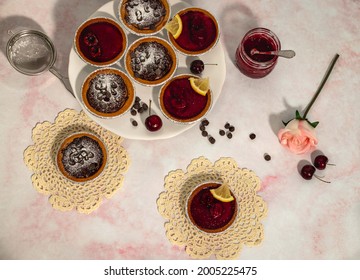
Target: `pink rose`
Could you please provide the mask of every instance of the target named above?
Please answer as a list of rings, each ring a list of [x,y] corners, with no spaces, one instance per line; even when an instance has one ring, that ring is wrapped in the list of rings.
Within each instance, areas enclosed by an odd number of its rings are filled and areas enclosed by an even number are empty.
[[[278,138],[281,144],[282,145],[287,148],[292,152],[296,154],[302,154],[307,152],[311,150],[316,147],[318,141],[315,135],[315,130],[307,121],[303,120],[293,119],[287,124],[285,128],[279,130],[278,134]]]

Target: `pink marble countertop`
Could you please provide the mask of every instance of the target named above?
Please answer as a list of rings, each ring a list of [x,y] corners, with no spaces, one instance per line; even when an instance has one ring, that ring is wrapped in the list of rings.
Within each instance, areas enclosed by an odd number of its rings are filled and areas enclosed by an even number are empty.
[[[218,140],[213,146],[202,136],[197,125],[178,136],[166,140],[146,141],[125,139],[123,143],[131,158],[131,166],[125,177],[124,186],[109,200],[104,200],[100,208],[88,216],[74,211],[64,213],[53,209],[49,204],[47,197],[36,192],[31,183],[31,173],[23,163],[23,151],[32,144],[31,130],[39,122],[48,121],[53,122],[58,113],[66,108],[81,109],[80,105],[65,89],[59,80],[49,72],[33,77],[23,75],[15,71],[6,60],[5,48],[8,38],[7,31],[20,27],[43,30],[53,41],[58,52],[56,67],[66,75],[73,36],[77,26],[108,0],[78,0],[18,1],[0,0],[0,30],[1,34],[0,73],[0,131],[1,135],[0,188],[0,259],[189,259],[183,248],[172,245],[165,235],[164,220],[157,211],[156,200],[163,189],[165,176],[173,169],[185,169],[193,158],[204,156],[214,162],[221,157],[233,157],[240,167],[246,167],[256,172],[262,182],[260,193],[268,205],[268,215],[263,221],[265,236],[263,242],[257,247],[244,247],[240,259],[360,259],[360,131],[358,109],[360,105],[360,2],[356,0],[325,0],[285,1],[280,4],[276,1],[229,0],[223,1],[186,1],[191,4],[206,8],[216,16],[221,26],[221,40],[225,51],[227,74],[221,95],[208,117],[210,124],[208,129]],[[316,129],[319,140],[318,149],[325,153],[336,166],[329,167],[322,173],[332,184],[326,184],[314,179],[306,182],[298,173],[298,162],[310,159],[310,155],[293,155],[278,144],[276,133],[282,126],[281,121],[291,119],[296,109],[303,110],[313,95],[335,53],[339,53],[340,57],[328,81],[308,117],[321,123]],[[250,29],[259,26],[269,28],[277,34],[284,49],[295,49],[296,57],[290,60],[281,59],[272,73],[263,79],[253,80],[240,73],[234,64],[235,49],[245,33]],[[218,131],[228,121],[236,127],[233,139],[218,136]],[[272,161],[264,161],[264,153],[271,154]],[[258,136],[253,142],[248,135],[253,132]]]

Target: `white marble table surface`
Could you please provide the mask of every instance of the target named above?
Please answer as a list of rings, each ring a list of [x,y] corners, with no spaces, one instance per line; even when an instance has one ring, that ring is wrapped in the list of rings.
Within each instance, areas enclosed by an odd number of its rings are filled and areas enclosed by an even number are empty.
[[[268,216],[263,220],[265,235],[262,244],[256,247],[244,247],[240,259],[360,259],[360,130],[358,109],[360,105],[360,0],[302,1],[255,1],[251,0],[201,1],[186,1],[196,6],[207,8],[218,18],[222,30],[221,39],[225,51],[227,74],[220,98],[208,116],[210,123],[209,129],[218,141],[213,146],[201,136],[198,125],[171,139],[151,141],[125,139],[123,143],[131,158],[131,166],[125,178],[124,185],[111,200],[104,200],[99,209],[87,216],[73,211],[64,213],[51,208],[47,197],[36,192],[31,183],[31,173],[23,163],[23,151],[32,144],[31,131],[38,122],[53,121],[59,112],[67,108],[81,110],[80,105],[65,89],[58,79],[49,72],[35,77],[25,76],[15,71],[6,60],[5,48],[8,38],[7,31],[20,27],[41,29],[53,40],[58,52],[56,65],[63,74],[67,75],[68,57],[76,27],[108,0],[50,0],[46,1],[0,0],[0,30],[1,34],[0,73],[0,133],[1,137],[0,186],[0,259],[189,259],[183,248],[171,245],[165,235],[164,220],[157,211],[156,200],[163,190],[164,178],[172,169],[185,169],[193,158],[204,156],[214,162],[221,157],[233,157],[240,167],[246,167],[256,172],[262,182],[261,194],[268,206]],[[292,118],[296,109],[303,110],[313,95],[335,53],[339,53],[340,57],[328,81],[308,117],[321,122],[316,129],[319,140],[318,148],[337,166],[328,168],[322,173],[332,184],[326,184],[314,179],[306,182],[297,171],[299,162],[310,159],[310,155],[295,155],[282,148],[275,134],[282,126],[281,121]],[[297,56],[291,60],[280,59],[273,73],[260,80],[250,79],[239,72],[234,63],[234,54],[239,41],[248,30],[259,26],[269,28],[277,34],[284,49],[295,49]],[[217,132],[228,121],[237,127],[231,140],[218,136]],[[264,153],[271,154],[272,161],[264,161]],[[253,142],[248,135],[253,132],[258,136]]]

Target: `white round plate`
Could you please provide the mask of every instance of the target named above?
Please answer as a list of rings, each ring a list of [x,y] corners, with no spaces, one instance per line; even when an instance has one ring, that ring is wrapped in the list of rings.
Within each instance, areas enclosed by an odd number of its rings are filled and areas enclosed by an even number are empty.
[[[152,101],[152,113],[158,114],[161,118],[163,122],[162,128],[156,132],[151,132],[146,129],[144,125],[145,119],[148,115],[148,111],[133,117],[129,111],[120,117],[106,119],[95,116],[87,110],[81,100],[81,89],[84,79],[93,71],[98,68],[86,64],[76,53],[74,47],[70,50],[68,72],[70,83],[76,98],[79,102],[89,117],[103,127],[125,138],[132,139],[147,140],[164,139],[173,137],[185,131],[197,123],[187,124],[177,124],[167,119],[160,111],[158,100],[158,96],[161,86],[150,87],[141,85],[135,82],[134,83],[136,95],[140,97],[143,102],[149,103],[150,98]],[[220,39],[216,46],[209,52],[199,57],[206,63],[213,64],[218,64],[206,66],[202,76],[210,78],[210,84],[213,95],[213,102],[212,106],[214,106],[221,92],[225,79],[226,72],[224,51]],[[119,21],[117,17],[117,1],[110,1],[97,10],[90,18],[101,16],[106,16],[111,17]],[[187,57],[177,52],[178,58],[178,68],[173,76],[180,74],[190,73],[189,64],[198,57]],[[189,5],[179,0],[168,0],[171,7],[172,17],[180,10]],[[120,23],[128,37],[128,46],[139,37],[129,33],[125,27]],[[126,72],[124,65],[124,57],[118,63],[112,66]],[[166,40],[168,40],[164,30],[156,35]],[[136,128],[131,123],[131,119],[136,119],[139,124]]]

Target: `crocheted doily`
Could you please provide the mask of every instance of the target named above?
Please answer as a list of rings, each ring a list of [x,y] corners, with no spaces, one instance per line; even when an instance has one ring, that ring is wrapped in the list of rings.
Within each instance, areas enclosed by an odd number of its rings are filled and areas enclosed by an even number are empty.
[[[128,153],[121,145],[123,138],[103,128],[88,118],[83,111],[79,112],[71,109],[67,109],[57,115],[54,124],[47,121],[38,124],[33,128],[32,135],[33,145],[29,146],[24,153],[24,162],[33,173],[32,178],[32,182],[35,189],[40,193],[49,196],[49,201],[54,208],[63,211],[68,211],[74,209],[80,212],[89,214],[100,206],[103,197],[108,199],[112,197],[116,191],[122,187],[125,173],[127,172],[130,162]],[[64,177],[58,170],[56,166],[56,154],[62,141],[68,136],[77,132],[87,132],[92,133],[99,137],[105,144],[107,148],[108,160],[106,165],[100,176],[92,180],[85,183],[80,183],[74,182]]]
[[[267,214],[267,208],[266,204],[261,197],[256,194],[260,187],[260,180],[253,171],[238,167],[237,163],[231,158],[221,158],[213,164],[206,158],[201,157],[192,160],[186,171],[176,170],[169,172],[165,179],[164,187],[165,191],[161,193],[157,201],[158,211],[164,218],[168,220],[165,224],[166,234],[171,243],[181,246],[185,246],[185,250],[192,258],[201,259],[208,258],[214,254],[217,259],[234,259],[238,258],[242,249],[243,245],[254,246],[261,243],[264,235],[263,226],[260,222]],[[196,186],[202,183],[211,181],[226,182],[231,186],[231,190],[237,198],[239,211],[234,222],[229,228],[222,232],[218,233],[207,233],[198,229],[196,226],[191,223],[186,214],[186,201],[189,195]]]

